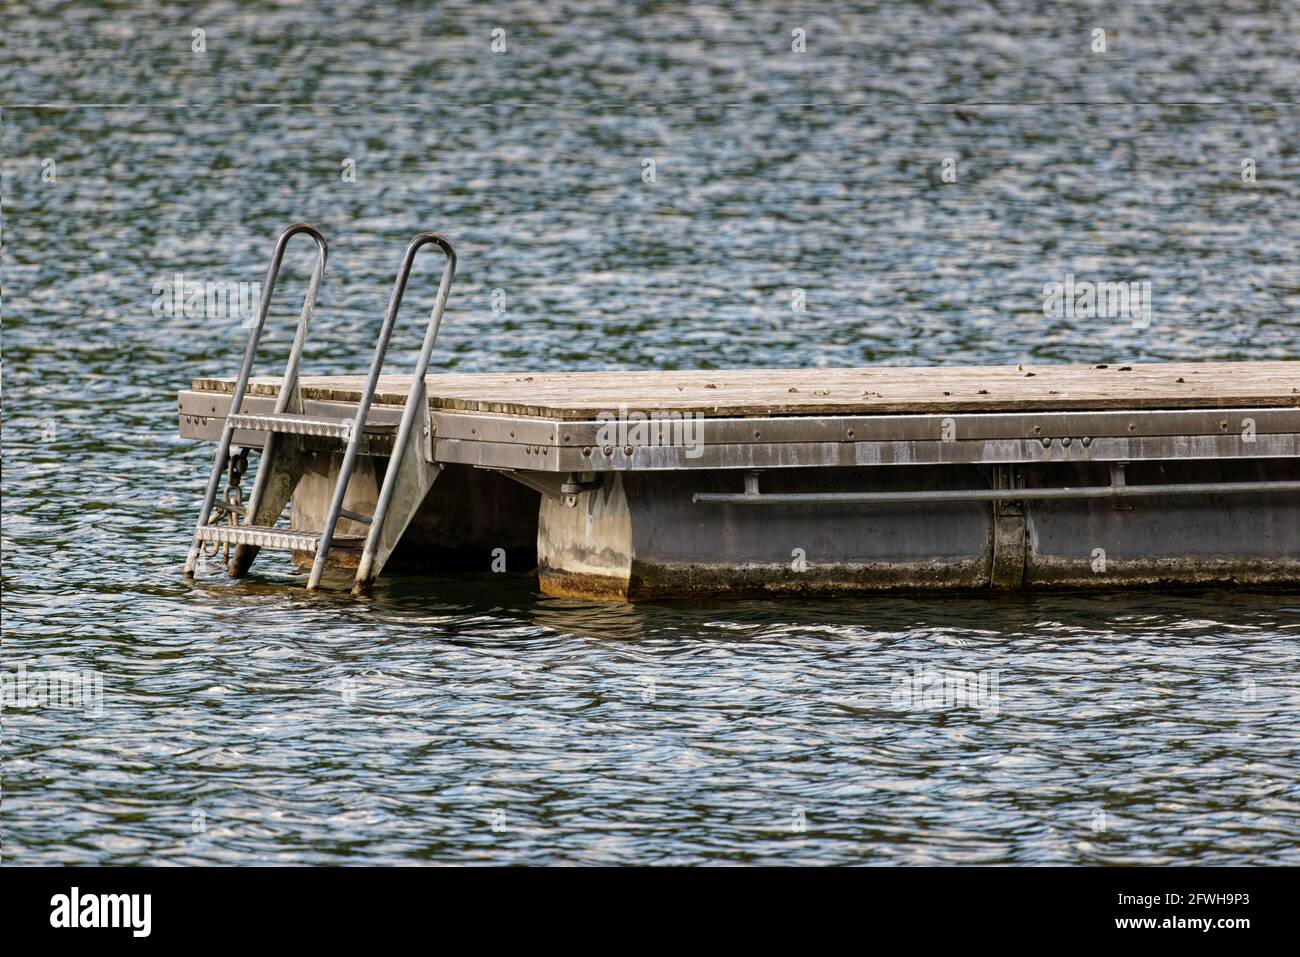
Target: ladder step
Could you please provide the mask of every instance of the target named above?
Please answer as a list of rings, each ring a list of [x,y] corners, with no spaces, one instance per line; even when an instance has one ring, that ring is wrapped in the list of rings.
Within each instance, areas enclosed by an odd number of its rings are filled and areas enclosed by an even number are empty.
[[[315,531],[250,525],[236,526],[215,524],[199,527],[198,534],[201,541],[251,545],[263,548],[291,551],[316,551],[320,541],[320,533]]]
[[[234,429],[341,439],[349,439],[353,423],[351,419],[322,418],[293,413],[239,413],[228,417]],[[366,422],[365,432],[369,434],[396,434],[397,423]]]

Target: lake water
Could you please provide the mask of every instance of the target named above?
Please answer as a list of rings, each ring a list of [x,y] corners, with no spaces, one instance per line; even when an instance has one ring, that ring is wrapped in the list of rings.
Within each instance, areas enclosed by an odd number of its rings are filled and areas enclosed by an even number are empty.
[[[266,555],[248,580],[232,583],[210,566],[191,584],[179,575],[213,450],[178,437],[174,393],[197,375],[233,375],[247,337],[239,316],[155,315],[156,287],[174,278],[260,283],[276,231],[297,218],[317,223],[331,241],[330,263],[303,370],[335,374],[363,368],[406,239],[433,227],[452,237],[461,263],[433,366],[457,371],[1300,358],[1300,122],[1296,3],[1237,2],[1214,14],[1173,2],[1082,8],[1069,4],[694,5],[419,5],[393,12],[343,0],[324,8],[146,4],[110,12],[78,4],[8,4],[0,28],[0,190],[3,202],[3,671],[10,688],[60,671],[87,676],[92,695],[78,707],[9,701],[3,718],[3,852],[6,863],[1300,863],[1300,594],[1239,592],[622,605],[545,598],[525,573],[383,577],[370,600],[306,595],[286,558]],[[1044,318],[1042,288],[1066,278],[1152,283],[1151,322]],[[283,356],[309,258],[297,247],[283,275],[266,354]],[[409,364],[434,285],[432,255],[407,295],[408,326],[393,363]]]

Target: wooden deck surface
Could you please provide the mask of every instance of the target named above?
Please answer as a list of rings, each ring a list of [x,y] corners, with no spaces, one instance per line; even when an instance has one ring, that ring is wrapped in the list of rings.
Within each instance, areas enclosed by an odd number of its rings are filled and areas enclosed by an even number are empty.
[[[1171,409],[1250,407],[1300,407],[1300,361],[1257,362],[967,367],[886,367],[847,369],[767,369],[634,372],[431,374],[427,380],[431,408],[568,420],[594,419],[599,413],[617,413],[622,405],[630,411],[689,412],[714,417]],[[304,397],[357,401],[365,376],[302,376]],[[375,399],[379,404],[401,404],[405,398],[409,376],[384,376]],[[232,392],[233,378],[199,378],[192,387],[201,391]],[[254,394],[276,394],[278,378],[257,378],[249,386]]]

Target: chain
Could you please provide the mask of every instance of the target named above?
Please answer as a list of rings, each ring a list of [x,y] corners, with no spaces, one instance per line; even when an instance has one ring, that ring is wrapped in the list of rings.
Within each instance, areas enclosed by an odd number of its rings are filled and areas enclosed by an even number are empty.
[[[222,502],[218,504],[209,517],[208,524],[218,524],[224,515],[228,520],[229,525],[234,527],[239,524],[238,518],[243,506],[241,486],[241,480],[247,468],[248,458],[248,448],[242,448],[238,453],[228,456],[227,477],[227,484]],[[211,558],[221,553],[223,562],[228,564],[230,559],[230,542],[204,542],[203,547],[204,554]],[[222,503],[230,507],[226,508],[222,507]]]

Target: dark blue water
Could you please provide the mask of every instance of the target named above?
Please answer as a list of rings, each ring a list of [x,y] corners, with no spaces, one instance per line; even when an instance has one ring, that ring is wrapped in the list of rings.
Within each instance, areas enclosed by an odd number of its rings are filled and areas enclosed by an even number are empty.
[[[194,376],[232,374],[246,339],[237,317],[154,317],[154,285],[173,277],[259,283],[275,232],[295,218],[316,222],[331,240],[331,260],[304,371],[350,373],[363,367],[405,240],[433,227],[456,242],[461,264],[434,366],[462,371],[1300,358],[1300,78],[1297,3],[977,4],[378,6],[344,1],[324,7],[6,4],[0,22],[0,198],[3,214],[3,674],[70,672],[99,680],[98,707],[7,701],[3,721],[3,860],[12,863],[262,862],[1300,863],[1300,595],[1216,593],[624,606],[543,598],[527,575],[385,576],[370,601],[305,596],[288,561],[269,555],[246,582],[179,575],[212,449],[178,438],[174,394]],[[1041,287],[1066,277],[1153,283],[1152,324],[1044,318]],[[976,701],[908,694],[918,677],[986,689]],[[286,349],[296,288],[277,300],[274,347]],[[432,300],[432,272],[407,295],[413,318]],[[309,264],[297,250],[283,278],[293,288]],[[1091,52],[1096,27],[1110,31],[1105,54]]]

